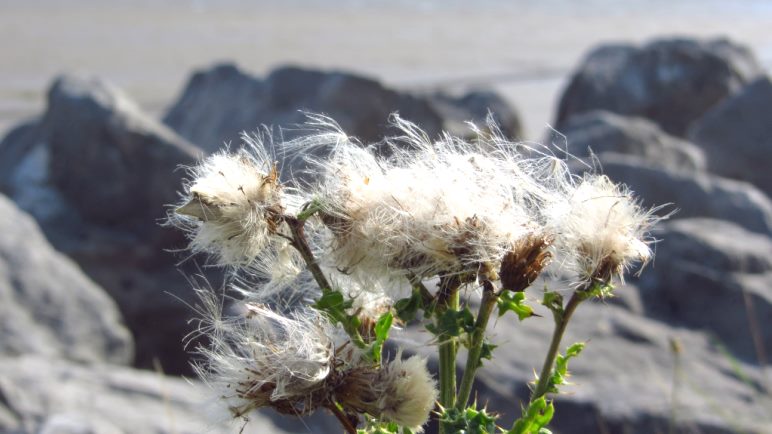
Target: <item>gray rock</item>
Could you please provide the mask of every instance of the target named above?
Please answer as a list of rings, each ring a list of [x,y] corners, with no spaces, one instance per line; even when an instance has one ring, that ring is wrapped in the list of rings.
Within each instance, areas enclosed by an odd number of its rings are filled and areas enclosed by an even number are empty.
[[[662,225],[656,236],[662,240],[657,246],[657,257],[653,269],[645,273],[640,283],[644,303],[649,316],[660,318],[672,324],[709,330],[736,356],[758,364],[758,351],[772,347],[772,329],[764,325],[772,323],[772,241],[770,237],[750,232],[728,222],[708,219],[686,219]]]
[[[193,303],[195,298],[188,281],[175,267],[178,257],[167,251],[182,248],[187,243],[179,231],[158,225],[166,216],[167,204],[176,202],[183,174],[177,166],[195,163],[201,151],[158,122],[149,118],[121,91],[100,80],[63,76],[55,81],[48,94],[48,108],[39,120],[19,127],[6,137],[0,146],[0,160],[7,171],[0,172],[0,188],[22,208],[35,217],[49,240],[57,249],[71,257],[116,300],[135,339],[138,366],[151,367],[157,359],[167,371],[176,373],[189,371],[187,356],[180,341],[192,328],[186,323],[192,314],[186,303]],[[195,273],[200,271],[190,262],[186,273]]]
[[[607,155],[601,162],[603,172],[615,181],[623,183],[630,187],[638,198],[648,207],[666,204],[672,204],[660,210],[661,215],[677,209],[671,218],[707,217],[731,221],[748,230],[766,235],[772,234],[772,203],[766,195],[752,185],[744,182],[727,179],[705,173],[672,172],[650,166],[636,157],[619,155]]]
[[[608,110],[619,114],[646,117],[657,123],[668,133],[683,137],[689,125],[722,99],[737,92],[746,84],[764,72],[748,48],[723,39],[704,41],[688,39],[664,39],[654,41],[642,47],[622,44],[601,46],[593,50],[585,59],[574,74],[560,101],[556,124],[560,131],[571,116],[596,109]]]
[[[0,355],[34,354],[54,358],[60,357],[83,361],[105,361],[115,363],[130,363],[133,358],[133,346],[130,333],[123,323],[115,303],[68,258],[54,250],[31,217],[21,211],[7,198],[0,194],[0,271]]]
[[[648,164],[665,169],[674,170],[700,170],[706,167],[705,156],[699,148],[688,142],[665,133],[654,123],[644,118],[620,116],[610,112],[598,110],[578,114],[568,119],[559,132],[552,132],[546,141],[558,149],[557,153],[564,152],[586,160],[593,154],[603,160],[607,154],[623,154],[637,156]]]
[[[430,104],[425,100],[389,89],[374,80],[342,72],[324,72],[293,67],[286,67],[275,70],[264,80],[249,76],[232,65],[221,65],[209,70],[194,73],[179,99],[164,117],[164,122],[180,134],[210,152],[220,149],[224,143],[238,143],[240,132],[255,132],[262,124],[286,128],[282,133],[286,137],[293,137],[302,131],[292,129],[305,121],[306,117],[303,111],[326,114],[336,120],[345,132],[365,142],[380,141],[388,132],[388,116],[397,110],[403,118],[416,122],[431,135],[437,135],[442,129],[442,120]]]
[[[689,133],[689,138],[704,150],[708,158],[709,170],[722,176],[748,181],[762,189],[768,196],[772,197],[772,174],[769,169],[772,165],[772,124],[768,115],[772,110],[772,83],[769,78],[764,77],[748,85],[738,94],[725,100],[708,112],[695,123]]]
[[[452,134],[460,137],[469,136],[471,132],[467,123],[470,122],[480,127],[485,127],[489,113],[504,136],[511,139],[524,139],[523,127],[518,114],[514,108],[498,94],[492,91],[480,90],[473,90],[458,96],[453,95],[443,92],[438,92],[429,96],[429,101],[443,119],[444,129]]]
[[[577,309],[562,342],[562,348],[579,341],[586,341],[586,349],[569,366],[571,385],[564,386],[555,401],[555,417],[549,428],[556,434],[612,433],[647,434],[668,431],[673,405],[677,417],[674,423],[675,432],[722,433],[765,433],[772,419],[765,406],[769,399],[763,390],[763,374],[757,365],[731,359],[704,333],[670,326],[664,323],[632,314],[628,310],[598,302],[586,302]],[[500,426],[509,428],[530,394],[528,386],[543,363],[553,326],[550,313],[533,302],[541,317],[518,322],[514,316],[505,316],[489,326],[491,342],[498,345],[491,361],[484,361],[475,389],[478,402],[501,415]],[[436,367],[436,349],[431,335],[409,328],[395,334],[398,344],[410,351],[427,355]],[[669,345],[671,339],[678,340],[682,349],[677,366]],[[529,291],[530,300],[539,298],[539,291]],[[458,364],[461,370],[465,358],[463,351]],[[739,369],[745,378],[736,376]],[[551,283],[550,289],[559,288]]]
[[[0,417],[0,431],[7,433],[84,434],[143,433],[237,433],[243,423],[237,421],[232,427],[209,418],[206,403],[209,398],[207,389],[199,383],[177,378],[166,377],[161,374],[107,365],[81,365],[38,357],[26,356],[17,358],[0,358],[0,369],[3,373],[0,383],[0,411],[12,416],[6,420]],[[251,413],[244,430],[247,434],[305,432],[317,433],[335,432],[335,420],[321,412],[306,420],[284,417],[267,413]]]

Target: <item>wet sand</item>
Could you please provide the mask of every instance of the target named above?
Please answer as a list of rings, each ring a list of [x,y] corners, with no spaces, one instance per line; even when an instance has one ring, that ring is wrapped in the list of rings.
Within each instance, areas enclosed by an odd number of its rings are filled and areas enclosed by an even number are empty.
[[[459,2],[425,1],[367,2],[362,1],[254,2],[248,0],[139,2],[84,0],[63,1],[0,1],[0,134],[21,120],[43,110],[45,91],[54,75],[65,71],[99,75],[122,87],[147,110],[159,116],[176,97],[192,71],[222,61],[233,61],[245,70],[261,76],[278,65],[291,64],[330,69],[345,69],[375,77],[393,86],[419,90],[440,86],[459,88],[470,85],[493,87],[511,101],[521,112],[528,136],[537,140],[552,118],[554,107],[568,75],[587,50],[601,42],[614,41],[640,42],[664,35],[726,36],[750,46],[768,69],[772,64],[772,3],[760,0],[731,2],[690,0],[680,2],[595,0],[577,5],[570,1],[525,2],[483,1],[472,6]]]

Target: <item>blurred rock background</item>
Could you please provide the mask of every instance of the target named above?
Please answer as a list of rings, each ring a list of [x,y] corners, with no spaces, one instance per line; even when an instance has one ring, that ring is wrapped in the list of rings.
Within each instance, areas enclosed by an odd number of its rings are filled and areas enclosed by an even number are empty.
[[[354,2],[325,3],[247,4],[238,1],[112,4],[82,0],[71,3],[0,3],[0,49],[7,62],[0,73],[0,236],[0,433],[237,432],[240,426],[220,426],[204,417],[205,388],[193,379],[182,339],[192,328],[194,297],[189,276],[203,273],[217,286],[218,276],[202,258],[187,259],[181,234],[160,225],[169,203],[176,202],[182,171],[177,169],[265,124],[286,137],[302,133],[303,110],[328,114],[362,141],[375,141],[389,133],[388,114],[396,110],[434,136],[444,130],[466,135],[465,121],[481,122],[490,109],[507,136],[519,140],[537,140],[590,163],[573,163],[577,172],[595,167],[631,187],[648,205],[669,203],[679,211],[657,229],[656,261],[638,278],[631,276],[616,298],[580,309],[565,341],[590,340],[586,351],[572,366],[574,384],[558,401],[555,433],[772,433],[772,174],[772,87],[769,76],[772,34],[766,30],[772,11],[764,2],[657,4],[635,2],[623,7],[599,0],[580,6],[565,1],[545,6],[489,1],[475,7],[435,2],[370,6]],[[481,372],[478,399],[512,421],[545,351],[552,322],[535,318],[525,322],[499,321],[492,330],[497,351]],[[321,414],[304,421],[262,413],[252,417],[244,432],[338,432],[335,422]],[[431,338],[410,328],[394,337],[398,343],[420,353]]]

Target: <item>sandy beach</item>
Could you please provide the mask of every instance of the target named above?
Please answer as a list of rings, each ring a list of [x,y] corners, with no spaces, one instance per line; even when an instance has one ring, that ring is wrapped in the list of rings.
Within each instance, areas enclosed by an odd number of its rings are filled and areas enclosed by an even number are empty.
[[[598,0],[578,4],[568,1],[527,2],[485,1],[472,4],[434,0],[413,2],[315,1],[278,2],[234,0],[216,2],[175,0],[170,2],[77,0],[71,1],[0,1],[0,135],[19,121],[42,111],[47,86],[56,73],[71,72],[102,76],[123,88],[147,110],[158,115],[176,98],[192,70],[228,60],[259,76],[284,63],[329,69],[344,69],[372,76],[396,87],[420,90],[441,86],[456,88],[479,86],[496,88],[519,109],[529,138],[538,139],[553,117],[554,105],[570,72],[590,48],[603,41],[638,42],[665,35],[726,36],[751,47],[768,70],[772,64],[772,3],[759,0],[732,2],[688,0],[680,2],[650,1],[617,2]]]

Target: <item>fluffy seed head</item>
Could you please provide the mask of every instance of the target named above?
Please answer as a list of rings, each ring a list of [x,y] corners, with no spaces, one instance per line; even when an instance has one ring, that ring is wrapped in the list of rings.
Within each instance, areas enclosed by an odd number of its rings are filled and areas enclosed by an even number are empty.
[[[379,369],[362,368],[353,370],[346,375],[335,395],[343,406],[418,431],[427,421],[437,398],[436,384],[427,369],[425,359],[415,355],[403,361],[399,354],[396,359]]]
[[[332,235],[328,250],[335,266],[356,276],[404,276],[408,274],[423,278],[478,270],[481,264],[498,263],[513,243],[538,229],[533,218],[537,185],[528,175],[528,163],[518,157],[514,148],[492,141],[469,143],[448,136],[432,143],[413,125],[397,119],[396,124],[405,135],[390,142],[389,157],[384,157],[369,148],[344,140],[335,143],[329,158],[313,162],[323,177],[316,187],[316,196],[323,207],[322,219]]]
[[[237,153],[220,152],[207,158],[199,165],[189,170],[191,178],[185,190],[185,203],[176,209],[177,216],[182,216],[175,221],[188,230],[191,238],[191,249],[195,252],[206,252],[214,255],[220,265],[244,265],[255,259],[269,242],[271,235],[276,233],[280,224],[279,216],[285,208],[277,167],[269,160],[260,142],[253,142],[250,148],[242,148]]]
[[[605,176],[599,175],[587,175],[568,189],[564,200],[552,204],[546,210],[549,223],[557,235],[556,246],[565,256],[565,260],[570,269],[577,273],[581,282],[597,281],[608,282],[615,276],[622,277],[624,270],[635,262],[646,263],[651,257],[652,253],[645,238],[646,232],[656,219],[650,210],[644,210],[625,187],[614,183]]]
[[[330,324],[323,316],[311,309],[301,309],[289,315],[280,315],[262,305],[246,304],[238,317],[223,319],[210,298],[204,332],[212,342],[207,346],[198,348],[198,353],[204,358],[196,367],[200,377],[217,391],[217,395],[226,405],[232,417],[240,417],[257,408],[269,406],[282,413],[299,415],[310,413],[325,401],[319,396],[325,394],[325,382],[338,363],[336,359],[336,346],[345,340],[344,335]]]

